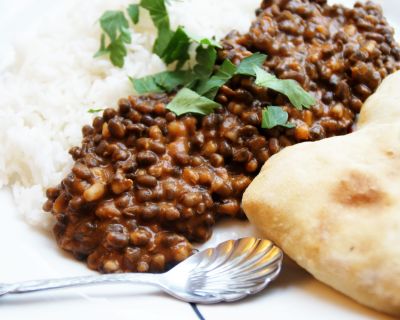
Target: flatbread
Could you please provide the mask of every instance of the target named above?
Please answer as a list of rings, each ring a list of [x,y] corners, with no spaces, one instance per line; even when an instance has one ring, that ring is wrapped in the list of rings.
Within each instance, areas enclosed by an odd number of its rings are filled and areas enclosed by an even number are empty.
[[[242,205],[250,221],[265,237],[274,241],[294,260],[316,278],[361,303],[381,311],[400,316],[400,122],[400,98],[390,99],[391,94],[400,96],[400,72],[387,79],[367,103],[368,109],[362,110],[360,130],[348,135],[288,147],[267,161],[262,170],[245,192]],[[377,111],[381,116],[378,120],[373,116]],[[384,99],[378,99],[383,94]],[[385,110],[392,108],[397,110]]]

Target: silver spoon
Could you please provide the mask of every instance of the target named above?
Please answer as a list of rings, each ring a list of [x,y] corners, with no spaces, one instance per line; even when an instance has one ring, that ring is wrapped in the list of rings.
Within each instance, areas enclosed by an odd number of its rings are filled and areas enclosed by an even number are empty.
[[[283,254],[281,250],[268,240],[263,240],[249,237],[236,240],[231,240],[221,243],[215,248],[210,248],[193,255],[179,264],[169,271],[161,274],[139,273],[125,273],[75,277],[57,279],[39,280],[8,284],[0,284],[0,296],[8,294],[17,294],[58,288],[106,283],[132,283],[149,284],[157,286],[167,293],[183,301],[196,303],[209,304],[224,301],[235,301],[260,291],[276,278],[280,272]]]

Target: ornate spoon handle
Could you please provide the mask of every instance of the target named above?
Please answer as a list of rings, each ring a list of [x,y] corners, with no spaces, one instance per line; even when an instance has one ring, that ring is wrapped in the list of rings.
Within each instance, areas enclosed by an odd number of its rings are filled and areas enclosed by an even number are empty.
[[[125,283],[123,282],[158,285],[158,278],[156,274],[150,274],[136,273],[134,274],[111,274],[88,276],[73,277],[56,279],[49,279],[29,281],[7,284],[0,284],[0,296],[8,294],[17,294],[37,291],[60,288],[78,286],[91,285],[109,283]]]

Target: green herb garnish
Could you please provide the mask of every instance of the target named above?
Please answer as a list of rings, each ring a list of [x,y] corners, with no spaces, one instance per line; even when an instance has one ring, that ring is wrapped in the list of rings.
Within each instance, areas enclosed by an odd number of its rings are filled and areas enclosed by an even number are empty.
[[[171,30],[170,22],[166,5],[165,0],[141,0],[140,4],[132,4],[128,6],[127,11],[129,17],[133,24],[137,24],[139,20],[140,7],[147,10],[157,30],[157,37],[153,46],[153,53],[157,54],[167,65],[177,62],[176,69],[180,70],[189,58],[188,49],[193,42],[197,42],[201,47],[221,47],[215,39],[201,38],[199,39],[188,34],[183,27],[178,27],[176,31]],[[123,11],[106,11],[100,19],[100,24],[103,31],[101,38],[101,45],[95,57],[109,54],[111,62],[118,67],[123,67],[124,63],[124,59],[127,54],[126,45],[131,43],[131,35],[129,29],[129,22]]]
[[[144,9],[148,10],[154,24],[158,30],[165,29],[170,30],[170,24],[169,17],[166,6],[164,0],[141,0],[140,5]]]
[[[187,88],[182,88],[178,93],[172,101],[167,105],[167,109],[173,112],[179,116],[183,114],[190,113],[194,113],[202,115],[207,115],[213,112],[217,108],[221,107],[221,105],[212,100],[200,95],[194,91]]]
[[[282,126],[287,128],[291,128],[295,127],[295,125],[291,123],[288,122],[288,113],[281,108],[282,107],[274,106],[270,106],[262,110],[262,121],[261,125],[263,129],[264,128],[270,129],[276,126]]]
[[[221,48],[220,44],[213,38],[199,38],[189,35],[181,25],[175,31],[171,30],[170,22],[166,5],[166,0],[141,0],[139,4],[131,4],[127,9],[130,20],[135,24],[139,21],[139,8],[147,9],[158,32],[152,51],[159,56],[167,65],[175,64],[175,71],[167,71],[137,79],[130,78],[137,93],[141,94],[148,93],[172,92],[181,88],[166,108],[178,115],[192,113],[207,115],[222,106],[214,100],[220,88],[234,76],[239,75],[254,77],[256,85],[271,89],[285,95],[296,109],[308,108],[315,103],[315,99],[300,86],[295,80],[287,79],[279,79],[262,68],[266,58],[266,54],[256,53],[242,60],[239,65],[235,65],[229,60],[225,60],[220,66],[216,66],[217,53],[216,48]],[[126,44],[131,43],[131,36],[129,30],[129,22],[122,11],[106,11],[100,19],[100,24],[103,30],[100,49],[95,56],[109,54],[113,64],[122,68],[127,53]],[[288,122],[288,113],[278,106],[269,106],[262,111],[262,128],[268,129],[278,126],[293,128],[294,124]],[[193,43],[197,43],[196,54],[196,63],[193,67],[182,70],[189,58],[189,48]],[[103,109],[96,110],[90,109],[89,112],[94,113]]]
[[[196,49],[196,60],[197,64],[194,66],[193,71],[195,75],[198,79],[208,79],[213,72],[214,67],[217,56],[217,52],[215,48],[213,46],[209,46],[205,48],[201,45]]]
[[[89,109],[87,112],[92,114],[100,112],[104,110],[105,109],[101,108],[99,109]]]
[[[124,59],[127,54],[126,45],[131,43],[131,35],[129,31],[129,23],[123,11],[107,11],[100,17],[100,25],[103,31],[101,38],[101,43],[100,48],[94,56],[97,57],[109,54],[111,62],[118,67],[123,67],[124,63]],[[129,15],[134,22],[138,18],[138,10],[136,17],[134,10],[134,4],[128,8]],[[106,41],[108,41],[108,45],[106,45]]]
[[[166,64],[170,64],[178,60],[179,65],[183,65],[189,58],[188,50],[191,43],[191,40],[182,27],[178,27],[178,28],[172,35],[167,44],[165,48],[162,52],[157,53],[160,57]]]
[[[269,73],[263,69],[257,66],[255,69],[256,77],[255,84],[262,87],[269,88],[273,90],[283,94],[287,97],[294,107],[300,110],[304,108],[308,108],[316,103],[315,98],[313,97],[300,86],[295,80],[289,79],[279,79],[274,75]]]
[[[230,80],[235,73],[238,68],[229,60],[225,60],[221,66],[215,74],[211,78],[201,82],[196,90],[199,94],[203,95],[210,99],[214,99],[220,87]]]
[[[195,95],[185,95],[185,102],[188,102],[191,97],[194,101],[194,107],[190,110],[185,112],[192,112],[200,114],[204,114],[204,108],[195,111],[198,105],[198,96],[201,96],[207,99],[206,102],[213,100],[221,87],[226,83],[236,74],[243,73],[245,74],[250,73],[250,65],[253,69],[257,66],[262,65],[266,58],[266,55],[256,53],[254,59],[252,56],[245,59],[237,66],[233,64],[230,60],[225,60],[219,68],[213,74],[216,58],[216,52],[215,48],[211,47],[204,48],[200,46],[196,50],[197,54],[196,57],[197,63],[192,70],[182,71],[169,71],[138,79],[131,79],[136,90],[140,94],[151,92],[170,92],[181,86],[190,88],[192,92],[198,93]],[[172,107],[171,111],[175,112],[177,103],[176,100],[179,96],[180,91],[177,96],[171,101]],[[178,112],[182,112],[181,108]]]
[[[185,85],[191,81],[193,74],[189,71],[166,71],[157,74],[137,79],[130,78],[131,82],[132,82],[135,89],[138,94],[151,93],[170,92],[177,88],[177,87]]]
[[[238,74],[242,75],[255,76],[256,74],[255,67],[257,67],[261,68],[265,61],[267,57],[265,54],[258,53],[254,53],[254,54],[250,56],[243,59],[239,65],[235,73]]]
[[[153,46],[153,52],[156,54],[167,64],[177,61],[180,68],[189,58],[188,49],[191,43],[191,39],[184,30],[183,27],[179,27],[175,32],[171,30],[168,12],[164,0],[142,0],[139,5],[148,11],[154,24],[158,31],[158,35]]]
[[[139,5],[137,4],[132,4],[128,6],[127,11],[130,18],[133,23],[133,24],[137,24],[139,21]]]
[[[185,86],[191,88],[196,87],[198,82],[209,77],[213,70],[216,57],[216,51],[213,47],[203,48],[199,46],[197,49],[197,63],[193,70],[189,70],[167,71],[148,76],[142,78],[134,79],[130,78],[131,82],[132,82],[137,93],[142,94],[147,93],[170,92],[182,86]]]
[[[127,19],[122,11],[106,11],[100,19],[100,24],[104,32],[109,36],[111,41],[115,41],[119,35],[128,34],[127,38],[131,36],[128,31],[129,24]]]
[[[255,66],[262,66],[265,61],[267,56],[265,54],[255,53],[253,55],[242,60],[238,66],[234,65],[230,60],[225,60],[216,74],[206,81],[200,84],[196,91],[200,94],[205,96],[213,100],[218,92],[219,88],[229,81],[235,74],[246,75],[255,75]]]

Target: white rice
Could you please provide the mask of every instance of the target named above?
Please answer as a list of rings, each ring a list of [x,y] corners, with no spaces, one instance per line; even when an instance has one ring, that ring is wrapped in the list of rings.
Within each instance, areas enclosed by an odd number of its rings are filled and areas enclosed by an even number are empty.
[[[59,0],[51,9],[51,14],[43,15],[42,20],[35,29],[24,36],[20,36],[12,46],[13,50],[0,58],[3,63],[0,68],[0,187],[10,186],[19,212],[24,219],[31,225],[48,228],[50,224],[49,215],[42,212],[41,207],[45,200],[44,190],[49,186],[56,185],[70,169],[72,161],[67,151],[71,146],[80,144],[82,125],[91,122],[92,116],[86,111],[90,108],[101,108],[105,106],[114,106],[119,98],[133,93],[127,76],[139,77],[164,70],[165,66],[159,58],[151,53],[151,47],[155,37],[155,31],[147,15],[142,15],[142,19],[132,35],[132,43],[129,47],[129,54],[123,69],[115,68],[106,58],[94,59],[93,55],[99,47],[100,28],[96,21],[105,10],[125,8],[133,0],[93,0],[89,1],[73,0]],[[214,35],[220,38],[233,29],[247,31],[260,0],[174,0],[169,8],[172,26],[184,25],[191,34],[210,37]]]

